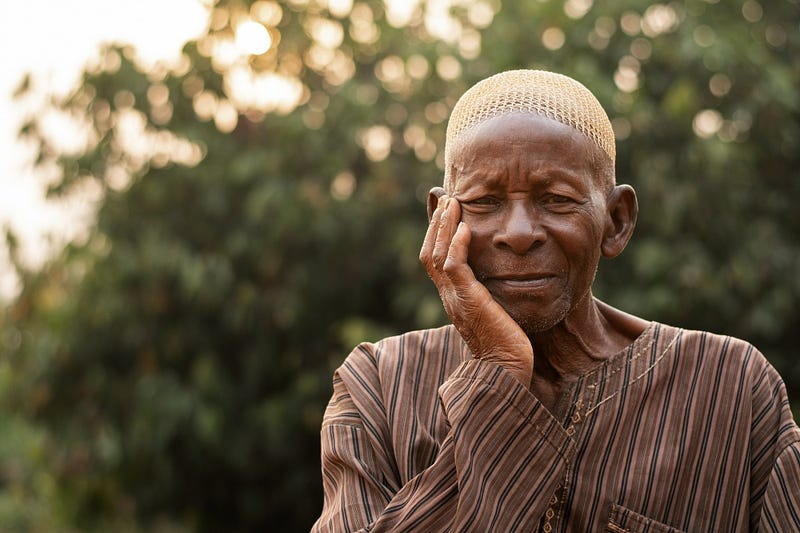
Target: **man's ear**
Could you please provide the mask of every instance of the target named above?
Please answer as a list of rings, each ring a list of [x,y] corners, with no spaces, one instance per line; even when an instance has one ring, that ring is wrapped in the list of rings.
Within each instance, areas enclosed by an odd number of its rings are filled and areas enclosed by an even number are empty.
[[[628,185],[617,185],[610,193],[607,198],[607,218],[601,248],[603,256],[609,258],[615,257],[623,251],[633,233],[638,213],[638,203],[634,189]]]
[[[445,195],[446,193],[444,189],[440,187],[433,187],[429,192],[427,203],[427,211],[428,223],[431,220],[433,213],[436,208],[438,204],[439,198]]]

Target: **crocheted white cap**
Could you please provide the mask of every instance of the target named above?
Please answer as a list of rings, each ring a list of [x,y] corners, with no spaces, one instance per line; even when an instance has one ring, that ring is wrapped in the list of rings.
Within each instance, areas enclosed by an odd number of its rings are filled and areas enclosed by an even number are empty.
[[[445,147],[445,184],[449,182],[451,152],[455,147],[459,136],[477,124],[499,115],[515,112],[524,112],[540,114],[574,128],[594,141],[609,157],[613,164],[616,154],[614,133],[608,117],[597,99],[584,85],[566,75],[540,70],[512,70],[496,74],[477,83],[462,95],[452,111],[447,128]]]

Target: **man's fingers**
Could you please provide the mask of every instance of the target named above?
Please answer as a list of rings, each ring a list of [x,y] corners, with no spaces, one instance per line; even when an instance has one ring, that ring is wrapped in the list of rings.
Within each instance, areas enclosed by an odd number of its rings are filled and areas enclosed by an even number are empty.
[[[438,270],[442,269],[448,256],[453,236],[456,230],[460,217],[460,207],[457,200],[449,197],[445,199],[443,204],[444,208],[441,213],[438,226],[438,232],[435,241],[432,257],[434,268]]]
[[[449,246],[447,256],[443,266],[444,271],[451,277],[455,279],[463,278],[465,274],[473,274],[467,265],[468,256],[468,252],[471,235],[470,229],[465,222],[459,222]]]
[[[432,274],[433,264],[432,259],[434,247],[437,239],[444,199],[440,197],[438,202],[438,206],[431,215],[429,225],[424,239],[419,258],[430,274]]]
[[[438,206],[442,197],[446,195],[446,191],[441,187],[433,187],[429,193],[429,199],[427,203],[427,212],[428,220],[431,220],[433,214],[433,210]],[[436,201],[434,203],[434,197]]]

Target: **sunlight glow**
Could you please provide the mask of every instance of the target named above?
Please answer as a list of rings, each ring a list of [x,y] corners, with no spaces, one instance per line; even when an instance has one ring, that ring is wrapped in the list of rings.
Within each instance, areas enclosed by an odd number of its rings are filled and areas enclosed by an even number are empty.
[[[283,15],[283,11],[280,5],[273,1],[258,0],[252,5],[250,9],[251,16],[256,20],[269,27],[274,27],[278,25],[282,19]]]
[[[387,158],[391,150],[392,134],[390,129],[385,126],[376,125],[362,131],[357,139],[364,149],[367,156],[370,160],[378,162]]]
[[[406,128],[403,134],[403,139],[406,145],[413,149],[417,158],[422,161],[430,161],[437,155],[437,147],[435,142],[428,137],[425,128],[416,124],[412,124]]]
[[[95,180],[77,182],[68,198],[46,199],[46,188],[58,175],[58,169],[32,166],[35,156],[29,146],[17,139],[16,130],[29,114],[39,109],[47,91],[59,99],[78,87],[83,67],[93,73],[116,73],[122,65],[121,53],[97,53],[103,42],[132,43],[126,53],[156,82],[170,72],[189,67],[188,59],[180,53],[184,43],[202,34],[207,26],[208,3],[201,0],[140,0],[136,2],[113,0],[82,0],[78,2],[23,2],[3,3],[1,18],[7,22],[0,37],[2,49],[8,51],[4,56],[0,90],[6,97],[0,99],[0,173],[3,196],[0,200],[0,223],[9,225],[20,239],[20,259],[34,269],[68,242],[86,238],[86,228],[91,227],[102,191]],[[85,149],[84,142],[94,143],[92,126],[74,117],[54,114],[43,120],[54,142],[67,153]],[[96,128],[106,132],[119,118],[111,102],[96,99],[91,105]],[[5,256],[0,252],[0,299],[8,298],[19,290],[19,283]],[[161,89],[155,89],[150,116],[155,124],[163,123],[172,117],[172,106]],[[129,173],[110,162],[105,177],[110,188],[123,189],[129,184]],[[32,73],[33,91],[22,101],[11,102],[8,98],[24,72]],[[184,161],[194,160],[203,150],[182,145],[175,152],[177,158]],[[132,99],[124,94],[118,102],[126,106]]]
[[[353,0],[327,0],[327,7],[330,13],[335,17],[339,18],[343,18],[350,14],[353,7]]]
[[[133,110],[128,110],[119,114],[118,119],[119,142],[124,148],[126,153],[130,156],[129,171],[136,171],[153,159],[162,161],[161,166],[171,161],[186,166],[194,166],[200,162],[205,155],[205,151],[200,145],[181,138],[166,130],[154,131],[146,129],[147,120],[141,112]]]
[[[591,8],[593,4],[593,0],[567,0],[564,5],[564,11],[567,16],[573,19],[579,19],[586,15],[586,14]]]
[[[454,56],[446,55],[441,57],[437,60],[436,69],[437,73],[443,80],[450,81],[454,80],[463,74],[461,64]]]
[[[716,97],[721,98],[728,94],[732,86],[732,83],[729,77],[723,73],[718,73],[713,75],[709,81],[709,88],[711,93]]]
[[[565,42],[565,34],[560,28],[554,27],[550,27],[543,32],[541,40],[543,45],[548,49],[553,51],[561,48]]]
[[[153,83],[148,89],[147,94],[147,98],[151,108],[150,113],[151,118],[156,125],[165,125],[172,117],[173,111],[173,107],[169,100],[169,90],[163,83]]]
[[[719,131],[723,124],[723,117],[718,111],[711,109],[707,109],[699,112],[693,119],[693,130],[698,137],[705,138],[709,138]]]
[[[615,71],[614,78],[615,84],[619,90],[629,94],[634,91],[639,87],[640,79],[639,81],[640,63],[636,58],[628,55],[620,59],[617,70]]]
[[[431,124],[436,124],[442,123],[449,117],[450,109],[444,102],[439,101],[429,103],[425,108],[424,116]]]
[[[213,92],[207,91],[200,91],[193,96],[193,108],[195,113],[199,120],[205,121],[211,120],[216,112],[217,104],[217,97]]]
[[[213,44],[210,56],[212,60],[212,66],[218,73],[223,73],[241,58],[242,54],[248,54],[249,52],[240,50],[232,39],[219,38],[215,37],[210,39]]]
[[[408,0],[406,1],[384,1],[387,20],[390,25],[396,28],[400,28],[408,25],[419,8],[419,0]]]
[[[371,44],[377,42],[380,36],[380,32],[378,28],[374,23],[374,18],[372,10],[367,4],[359,3],[353,7],[350,17],[350,25],[349,32],[351,37],[357,42],[363,44]]]
[[[647,8],[642,19],[641,25],[643,33],[650,38],[674,31],[678,26],[679,22],[678,15],[675,10],[671,5],[654,4]]]
[[[425,27],[430,34],[436,38],[449,43],[456,43],[461,38],[462,32],[462,25],[460,21],[452,16],[451,12],[452,4],[450,0],[428,0],[425,12]]]
[[[49,144],[64,155],[77,155],[88,148],[93,141],[89,134],[92,130],[88,121],[84,119],[80,120],[65,113],[54,110],[47,110],[41,117],[41,126]]]
[[[634,36],[640,33],[641,29],[641,16],[637,13],[633,11],[626,11],[620,18],[620,27],[624,33],[630,36]]]
[[[236,47],[241,53],[246,54],[259,55],[265,53],[270,47],[272,43],[272,39],[268,30],[261,24],[252,20],[245,20],[238,25],[236,31]]]
[[[355,190],[357,184],[355,176],[350,171],[343,171],[336,176],[332,182],[330,187],[331,195],[337,200],[343,201],[351,197]]]
[[[631,130],[631,124],[626,118],[622,117],[618,117],[611,120],[612,128],[614,132],[616,140],[622,140],[626,139],[630,136]]]
[[[716,33],[713,28],[707,25],[699,25],[693,32],[693,38],[696,44],[701,47],[709,47],[713,45],[716,40]]]
[[[406,69],[408,73],[412,78],[420,80],[426,78],[430,70],[430,66],[427,59],[423,56],[419,54],[413,54],[406,60]]]
[[[389,55],[376,64],[374,71],[376,77],[388,91],[395,93],[401,93],[407,90],[410,86],[411,79],[406,73],[406,65],[402,58],[396,55]]]
[[[296,78],[283,75],[272,72],[257,73],[242,65],[236,65],[225,78],[225,91],[237,109],[253,109],[265,112],[273,111],[284,114],[294,109],[302,99],[304,92],[304,88],[301,82]]]
[[[478,29],[482,29],[488,27],[493,20],[495,14],[494,10],[490,4],[485,2],[476,2],[471,4],[468,11],[468,17],[471,24]]]
[[[476,30],[469,28],[462,30],[462,35],[459,41],[459,54],[466,59],[475,59],[480,55],[481,49],[481,34]]]
[[[314,40],[325,48],[334,49],[340,46],[343,40],[344,32],[342,26],[339,22],[320,17],[316,17],[308,20],[306,27],[307,32],[314,38]]]
[[[214,123],[218,130],[223,133],[230,133],[235,129],[238,123],[238,111],[229,100],[225,99],[220,101],[214,114]]]
[[[633,40],[630,46],[631,54],[636,58],[642,61],[649,59],[652,53],[652,46],[649,40],[645,38],[640,37]]]
[[[742,7],[742,12],[743,16],[748,22],[753,23],[760,21],[763,15],[763,9],[761,5],[757,2],[753,0],[747,0]]]
[[[787,36],[786,32],[782,26],[778,24],[771,24],[766,30],[765,36],[768,43],[775,48],[779,48],[785,45],[787,41]]]

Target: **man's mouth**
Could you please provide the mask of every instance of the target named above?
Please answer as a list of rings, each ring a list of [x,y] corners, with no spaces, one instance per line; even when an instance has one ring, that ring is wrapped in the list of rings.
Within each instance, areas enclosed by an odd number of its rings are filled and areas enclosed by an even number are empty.
[[[504,275],[503,274],[486,276],[483,281],[485,283],[499,284],[511,288],[535,288],[544,286],[553,281],[556,276],[548,273],[516,273]]]

